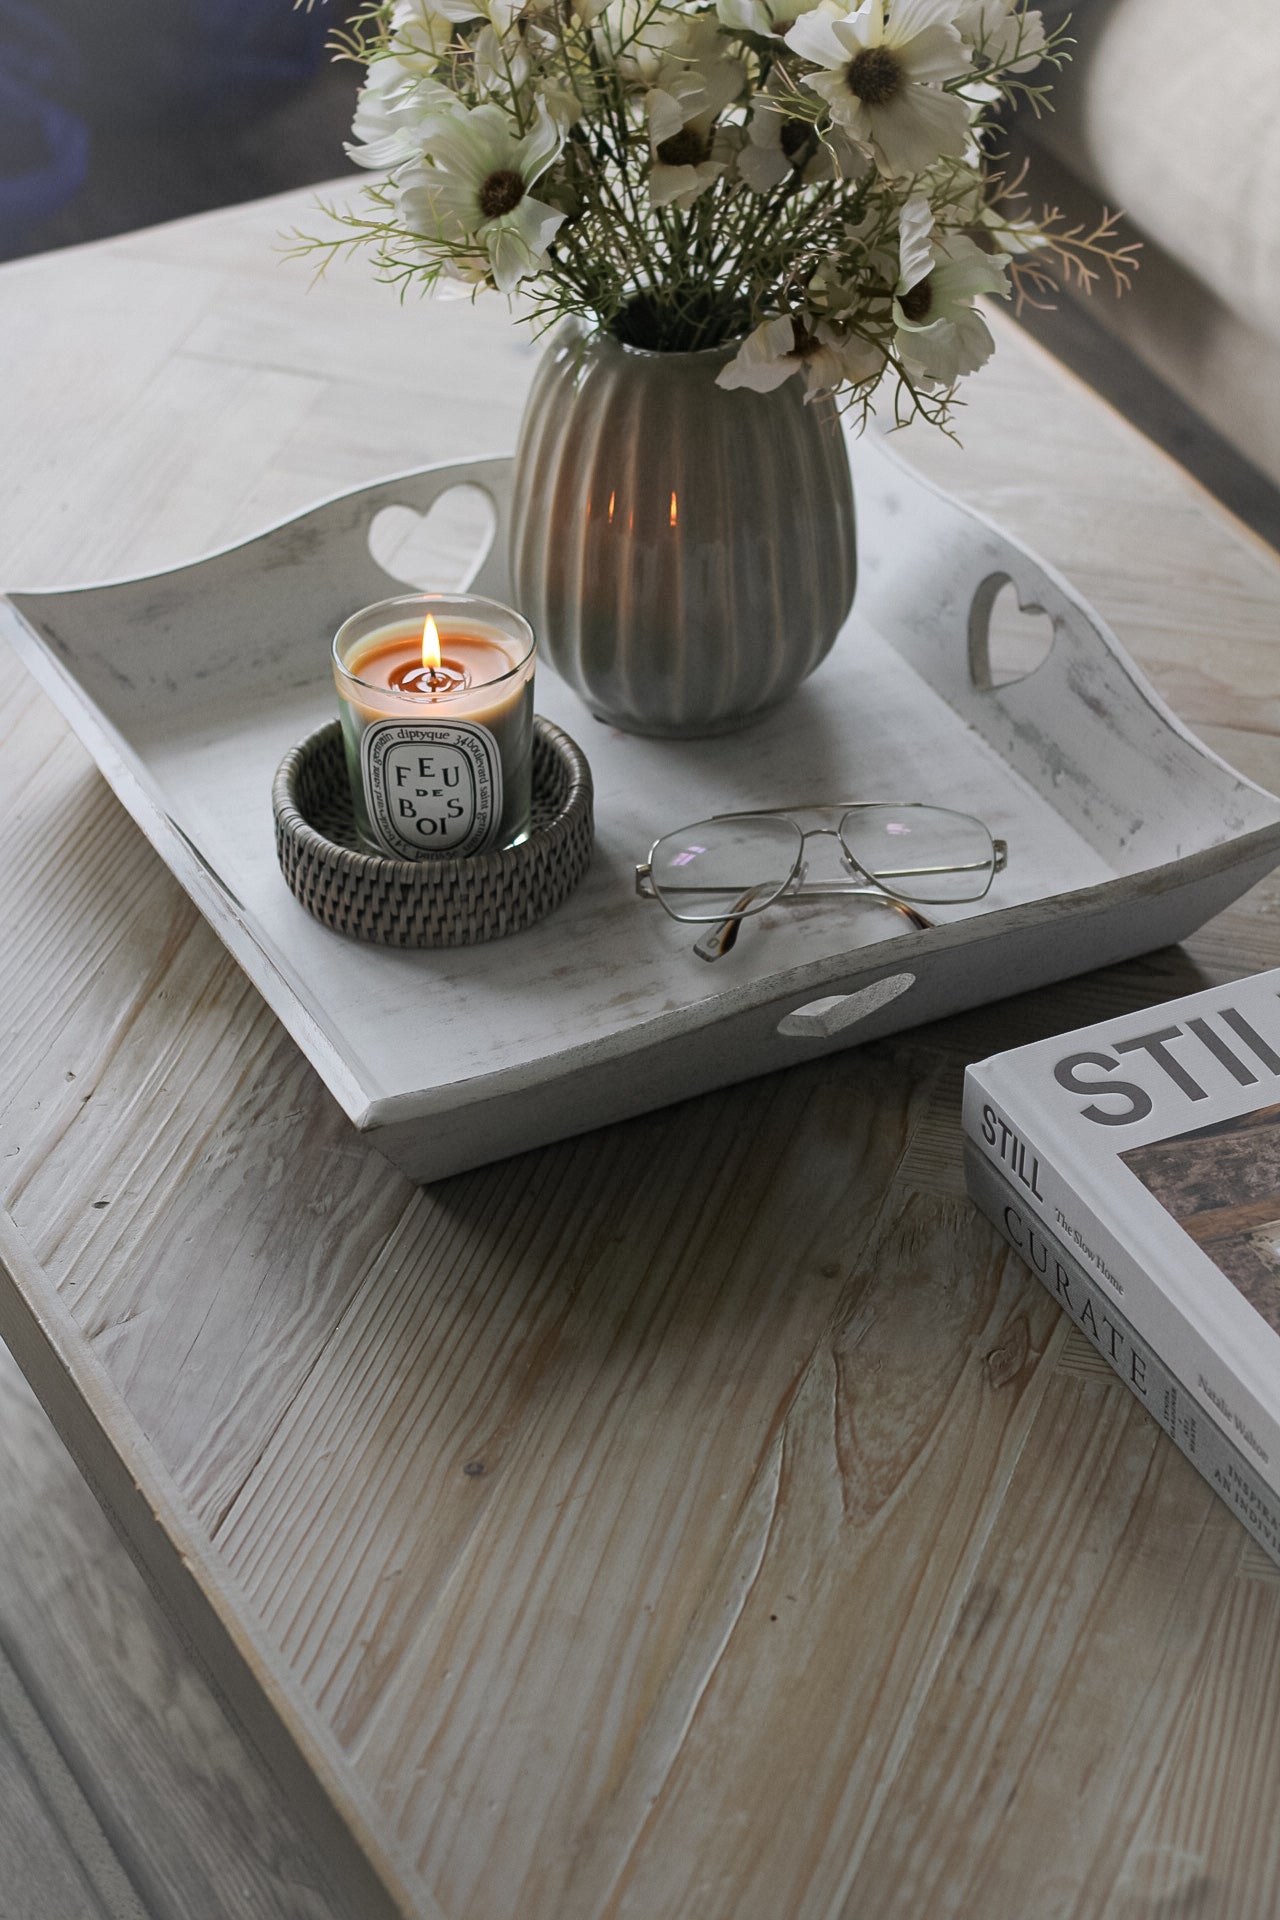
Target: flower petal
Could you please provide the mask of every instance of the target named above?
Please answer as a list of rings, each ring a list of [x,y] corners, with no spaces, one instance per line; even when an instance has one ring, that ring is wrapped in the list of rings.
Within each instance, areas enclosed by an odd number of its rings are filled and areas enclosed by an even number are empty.
[[[959,35],[951,26],[936,26],[927,29],[899,48],[898,52],[910,80],[917,82],[940,82],[963,75],[971,66],[970,56]]]
[[[803,85],[826,101],[836,124],[854,141],[869,146],[872,139],[872,116],[860,99],[849,91],[842,72],[819,72],[804,76]]]
[[[443,180],[434,169],[421,169],[401,185],[395,197],[400,220],[411,233],[450,245],[464,241],[474,229],[474,220],[470,222],[459,215],[456,204],[447,204],[441,199],[440,190]],[[454,184],[458,192],[463,191],[458,182]]]
[[[953,318],[938,321],[931,326],[898,335],[899,355],[910,371],[918,371],[946,386],[981,367],[994,351],[994,342],[981,314],[972,308],[959,309]]]
[[[515,147],[512,154],[512,164],[519,170],[527,185],[534,184],[561,150],[564,140],[564,134],[549,112],[544,101],[539,100],[534,126]]]
[[[1010,290],[1007,275],[1007,257],[985,252],[964,235],[952,234],[936,240],[935,245],[934,285],[939,296],[949,304],[967,303],[977,295],[987,293],[1007,297]]]
[[[646,94],[645,101],[649,124],[650,145],[655,150],[663,142],[679,133],[687,122],[683,103],[664,88],[653,88]]]
[[[784,37],[785,44],[794,51],[818,65],[829,69],[842,68],[850,57],[849,50],[836,34],[834,17],[825,11],[804,13]]]
[[[795,332],[791,316],[781,315],[762,322],[743,341],[736,356],[718,375],[716,384],[728,390],[746,386],[761,392],[774,390],[799,369],[801,362],[794,352]]]
[[[486,226],[482,235],[491,262],[495,283],[501,292],[510,293],[520,280],[540,270],[545,260],[546,248],[566,216],[527,196],[517,209]]]
[[[769,32],[768,16],[761,0],[716,0],[716,14],[721,23],[732,30],[760,33]]]
[[[800,370],[803,363],[798,359],[756,363],[744,366],[740,355],[721,370],[717,378],[717,385],[728,390],[748,388],[761,393],[773,391]]]
[[[901,292],[909,291],[932,270],[934,262],[930,238],[934,224],[934,216],[926,196],[916,192],[905,201],[899,216],[899,240],[900,276],[897,289]]]
[[[957,8],[957,0],[894,0],[887,37],[890,45],[901,48],[908,42],[936,27],[942,27],[956,40],[960,39],[953,23]]]
[[[695,197],[698,189],[697,171],[693,165],[673,165],[657,162],[651,167],[648,178],[650,204],[656,207],[674,203],[691,191]]]
[[[712,158],[693,165],[670,165],[658,162],[652,166],[648,177],[650,202],[655,206],[670,204],[688,206],[725,172],[725,161]]]
[[[788,177],[793,169],[780,147],[768,147],[749,143],[739,153],[737,159],[738,171],[754,191],[762,194],[770,191]]]
[[[469,112],[460,106],[457,111],[434,113],[424,121],[422,132],[422,148],[438,166],[477,183],[488,173],[510,163],[509,142],[495,141],[490,130],[480,118],[481,114],[496,113],[497,109],[482,107]]]
[[[913,85],[884,107],[868,112],[871,135],[885,174],[892,176],[922,172],[942,156],[963,157],[969,136],[969,108],[961,97]]]

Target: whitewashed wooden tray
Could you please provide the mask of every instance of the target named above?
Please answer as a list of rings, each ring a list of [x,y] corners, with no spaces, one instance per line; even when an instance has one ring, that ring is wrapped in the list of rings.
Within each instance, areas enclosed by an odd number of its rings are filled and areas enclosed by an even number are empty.
[[[511,462],[494,458],[402,475],[328,502],[238,547],[152,578],[0,599],[0,629],[76,729],[117,794],[316,1067],[355,1125],[415,1179],[425,1180],[1182,938],[1280,862],[1280,803],[1229,768],[1176,721],[1097,617],[1067,583],[991,524],[937,492],[868,438],[854,445],[860,575],[856,610],[828,660],[787,707],[737,737],[688,744],[629,738],[602,727],[544,664],[538,671],[537,706],[585,747],[596,777],[597,856],[582,888],[547,922],[492,946],[440,952],[377,951],[326,932],[292,898],[275,864],[271,780],[283,752],[333,712],[329,639],[343,617],[415,576],[390,554],[397,508],[435,515],[436,547],[455,548],[448,516],[464,485],[492,501],[497,534],[473,578],[479,592],[510,598],[504,553]],[[733,954],[711,966],[693,956],[691,934],[634,894],[633,869],[658,833],[717,810],[823,799],[931,800],[979,814],[1009,845],[1009,865],[980,904],[937,911],[944,925],[919,933],[892,911],[834,900],[772,910],[747,926]],[[987,617],[1004,581],[1054,623],[1049,656],[1025,678],[993,687],[987,652]],[[464,570],[456,553],[430,583],[455,584]]]

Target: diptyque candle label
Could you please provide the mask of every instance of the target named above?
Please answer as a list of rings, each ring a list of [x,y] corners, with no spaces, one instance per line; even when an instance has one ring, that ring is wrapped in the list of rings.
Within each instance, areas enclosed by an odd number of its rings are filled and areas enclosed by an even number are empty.
[[[388,854],[401,858],[435,854],[462,856],[482,851],[496,834],[502,811],[502,768],[496,740],[485,728],[470,722],[452,721],[427,724],[383,720],[368,727],[361,741],[361,757],[367,805],[374,833]]]

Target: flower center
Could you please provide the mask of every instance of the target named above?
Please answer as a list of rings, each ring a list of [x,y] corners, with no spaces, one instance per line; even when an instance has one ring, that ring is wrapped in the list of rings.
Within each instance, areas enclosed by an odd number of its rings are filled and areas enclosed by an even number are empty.
[[[800,319],[792,316],[793,346],[787,357],[793,359],[804,361],[811,357],[820,350],[822,344],[815,334],[809,331]]]
[[[904,69],[898,56],[890,47],[882,46],[861,49],[848,64],[845,76],[848,89],[868,108],[883,107],[893,100],[901,90],[905,79]]]
[[[783,122],[779,137],[779,142],[783,155],[794,165],[806,157],[814,131],[810,123],[790,117]]]
[[[705,139],[694,127],[686,125],[677,133],[659,143],[655,149],[656,157],[662,164],[672,166],[696,166],[705,158],[707,149]]]
[[[525,194],[525,185],[522,175],[514,169],[498,169],[488,175],[480,185],[478,199],[481,212],[486,220],[496,219],[512,211],[519,205]]]
[[[898,304],[906,319],[915,325],[926,320],[933,307],[933,291],[931,283],[931,275],[927,276],[906,292],[898,297]]]

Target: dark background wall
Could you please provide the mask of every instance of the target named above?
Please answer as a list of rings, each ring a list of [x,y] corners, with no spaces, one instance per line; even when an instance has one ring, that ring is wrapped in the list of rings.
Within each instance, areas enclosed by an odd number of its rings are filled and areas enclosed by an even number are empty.
[[[290,0],[0,0],[0,258],[86,240],[331,177],[347,168],[343,151],[359,78],[355,66],[334,63],[323,42],[346,11],[342,0],[299,11]]]

